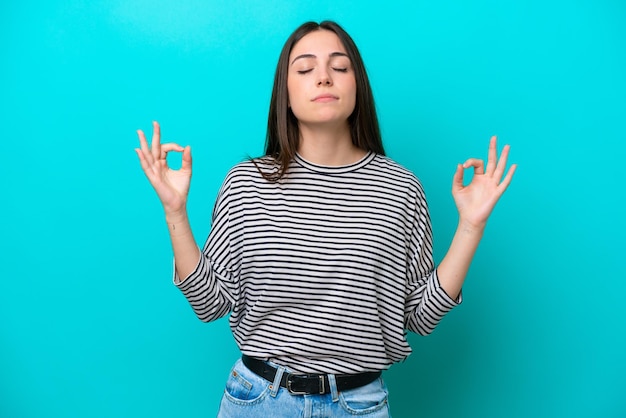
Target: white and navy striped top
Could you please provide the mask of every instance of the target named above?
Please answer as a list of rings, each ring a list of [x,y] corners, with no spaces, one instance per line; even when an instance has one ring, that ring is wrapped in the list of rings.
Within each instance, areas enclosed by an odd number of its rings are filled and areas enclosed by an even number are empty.
[[[386,369],[393,363],[404,359],[412,352],[405,338],[406,329],[425,335],[432,331],[444,315],[462,301],[451,299],[440,286],[433,261],[431,224],[422,186],[411,172],[384,156],[370,153],[357,163],[338,167],[320,166],[296,157],[281,180],[274,183],[265,180],[251,161],[242,162],[231,169],[222,186],[215,204],[212,227],[197,267],[183,282],[175,275],[175,281],[201,320],[210,321],[231,313],[230,326],[239,347],[244,354],[274,362],[301,373],[351,373]],[[256,162],[263,171],[271,172],[277,168],[267,159]]]

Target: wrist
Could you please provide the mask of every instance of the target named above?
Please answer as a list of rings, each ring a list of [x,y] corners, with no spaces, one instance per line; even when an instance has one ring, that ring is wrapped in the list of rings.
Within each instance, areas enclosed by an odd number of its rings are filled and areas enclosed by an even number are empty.
[[[166,222],[169,224],[173,224],[188,223],[188,217],[187,212],[185,207],[181,208],[181,209],[173,211],[167,211],[166,209],[165,216]]]
[[[485,222],[477,223],[461,218],[460,220],[459,218],[458,231],[468,235],[473,235],[478,237],[482,237],[486,224]]]

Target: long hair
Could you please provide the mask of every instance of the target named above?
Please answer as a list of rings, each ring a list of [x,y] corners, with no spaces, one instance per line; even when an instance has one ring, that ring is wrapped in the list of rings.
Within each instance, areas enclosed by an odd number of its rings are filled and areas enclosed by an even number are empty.
[[[289,62],[289,57],[295,44],[306,35],[316,30],[328,30],[336,34],[345,48],[353,68],[356,82],[356,98],[355,107],[348,119],[353,144],[358,148],[384,155],[384,151],[372,91],[362,58],[353,40],[337,23],[330,21],[324,21],[319,24],[315,22],[307,22],[298,27],[290,36],[284,45],[280,54],[275,74],[271,99],[269,109],[265,151],[265,156],[274,160],[278,165],[278,170],[271,173],[260,172],[268,181],[276,181],[283,177],[298,148],[300,137],[298,121],[289,106],[289,100],[287,82]]]

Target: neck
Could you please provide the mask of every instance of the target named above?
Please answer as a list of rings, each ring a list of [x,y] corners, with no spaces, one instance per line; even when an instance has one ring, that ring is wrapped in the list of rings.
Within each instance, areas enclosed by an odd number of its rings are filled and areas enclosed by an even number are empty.
[[[300,132],[300,138],[298,152],[303,159],[315,164],[329,166],[339,166],[348,165],[357,162],[365,156],[368,152],[355,146],[352,142],[350,130],[349,126],[345,123],[340,126],[312,126],[300,124],[299,128]]]

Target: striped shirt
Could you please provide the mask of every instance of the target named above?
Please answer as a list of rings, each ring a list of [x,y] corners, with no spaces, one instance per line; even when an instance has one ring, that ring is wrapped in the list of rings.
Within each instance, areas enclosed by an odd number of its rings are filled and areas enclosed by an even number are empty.
[[[384,156],[370,153],[356,163],[345,166],[319,166],[296,156],[282,179],[273,183],[264,179],[251,161],[242,162],[231,169],[220,190],[214,209],[212,227],[196,268],[183,282],[175,273],[174,280],[200,319],[208,322],[228,314],[233,335],[241,351],[247,355],[272,361],[300,373],[353,373],[384,369],[408,356],[411,350],[406,340],[406,329],[425,335],[431,332],[446,313],[462,301],[450,298],[440,286],[432,257],[433,244],[430,219],[422,185],[411,172]],[[255,161],[263,172],[276,171],[276,165],[266,158]]]

